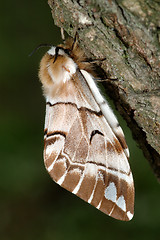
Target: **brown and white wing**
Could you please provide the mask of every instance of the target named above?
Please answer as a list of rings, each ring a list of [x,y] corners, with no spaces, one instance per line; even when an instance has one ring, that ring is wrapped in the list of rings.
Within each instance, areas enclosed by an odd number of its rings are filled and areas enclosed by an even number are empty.
[[[92,86],[86,81],[86,77],[84,72],[78,70],[73,78],[65,84],[59,95],[53,98],[47,99],[46,109],[45,130],[45,134],[44,159],[46,168],[53,180],[66,189],[70,191],[108,215],[120,220],[128,221],[133,217],[134,207],[134,187],[132,175],[127,158],[127,154],[123,151],[126,149],[125,141],[121,135],[122,144],[114,132],[113,128],[104,116],[104,112],[100,104],[91,90]]]

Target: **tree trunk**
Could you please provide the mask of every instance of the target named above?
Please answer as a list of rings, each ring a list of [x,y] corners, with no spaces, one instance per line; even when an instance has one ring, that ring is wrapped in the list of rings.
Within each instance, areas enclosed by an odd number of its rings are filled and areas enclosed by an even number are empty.
[[[74,36],[76,30],[78,33],[80,46],[85,50],[86,54],[89,58],[98,59],[107,58],[101,64],[101,68],[105,73],[107,78],[104,84],[106,91],[114,101],[117,108],[126,120],[132,131],[134,137],[143,151],[145,156],[149,161],[157,178],[160,180],[160,89],[160,50],[159,46],[160,42],[160,5],[158,0],[134,0],[130,1],[126,0],[48,0],[49,4],[51,8],[54,21],[56,25],[63,28],[69,35]]]

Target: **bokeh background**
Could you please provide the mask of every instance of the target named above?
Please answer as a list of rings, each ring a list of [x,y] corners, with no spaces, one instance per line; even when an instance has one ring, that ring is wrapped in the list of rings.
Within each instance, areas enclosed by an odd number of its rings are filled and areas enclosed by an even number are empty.
[[[0,99],[0,207],[0,240],[7,240],[32,239],[47,240],[78,240],[85,239],[89,240],[104,239],[147,239],[159,239],[160,215],[160,187],[155,178],[147,161],[143,156],[142,152],[137,146],[133,139],[130,131],[121,117],[116,113],[124,130],[131,154],[130,164],[134,175],[136,192],[135,207],[135,215],[132,221],[126,223],[110,218],[72,194],[63,189],[53,182],[50,178],[44,167],[43,160],[43,130],[45,110],[45,103],[41,89],[41,85],[38,79],[38,75],[39,61],[47,49],[42,49],[35,53],[32,57],[28,57],[29,53],[40,43],[52,43],[55,45],[61,42],[60,31],[54,24],[47,1],[31,0],[23,1],[17,0],[15,1],[2,1],[0,11]]]

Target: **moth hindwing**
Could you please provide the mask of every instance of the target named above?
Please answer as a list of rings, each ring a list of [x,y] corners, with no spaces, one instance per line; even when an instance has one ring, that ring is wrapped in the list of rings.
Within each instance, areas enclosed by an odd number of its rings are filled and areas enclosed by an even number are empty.
[[[128,221],[132,219],[134,210],[134,185],[132,175],[128,161],[129,153],[125,140],[123,132],[117,120],[105,99],[102,96],[94,81],[92,67],[86,60],[84,53],[71,38],[62,45],[56,47],[52,47],[44,56],[41,61],[40,66],[39,76],[43,86],[44,95],[46,99],[46,112],[45,123],[44,146],[44,160],[46,168],[53,180],[60,185],[94,206],[106,214],[120,220]]]

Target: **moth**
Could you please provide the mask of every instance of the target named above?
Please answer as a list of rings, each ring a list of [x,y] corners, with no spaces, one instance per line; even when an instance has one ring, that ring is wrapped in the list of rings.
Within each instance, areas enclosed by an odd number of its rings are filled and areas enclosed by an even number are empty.
[[[49,50],[43,57],[40,63],[39,77],[42,84],[43,92],[46,99],[46,110],[44,136],[44,160],[45,166],[52,179],[64,188],[73,193],[106,214],[116,219],[127,221],[132,220],[134,209],[134,184],[131,170],[128,162],[129,152],[123,132],[113,112],[104,98],[101,94],[96,84],[93,76],[94,72],[92,64],[88,62],[84,53],[79,47],[76,39],[71,38],[56,47],[52,46]]]

